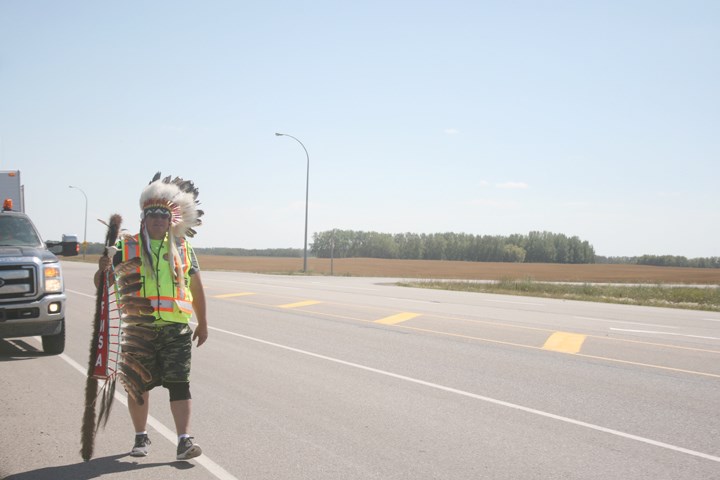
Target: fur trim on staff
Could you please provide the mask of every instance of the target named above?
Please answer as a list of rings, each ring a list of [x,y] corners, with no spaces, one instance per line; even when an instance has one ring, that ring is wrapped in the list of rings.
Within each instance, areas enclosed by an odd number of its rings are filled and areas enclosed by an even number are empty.
[[[102,274],[100,279],[96,294],[96,308],[93,326],[93,331],[90,346],[90,352],[85,391],[85,401],[81,433],[81,455],[84,461],[88,461],[92,458],[96,431],[95,404],[98,397],[98,380],[93,376],[93,372],[96,359],[96,349],[98,342],[103,312],[103,296],[108,287],[107,282],[108,274]],[[121,215],[113,214],[107,224],[108,228],[106,236],[104,256],[108,257],[114,253],[114,245],[117,239],[122,221]],[[106,418],[111,406],[114,392],[114,381],[111,385],[106,383],[103,389],[103,396],[101,412]],[[97,425],[101,424],[98,419]]]

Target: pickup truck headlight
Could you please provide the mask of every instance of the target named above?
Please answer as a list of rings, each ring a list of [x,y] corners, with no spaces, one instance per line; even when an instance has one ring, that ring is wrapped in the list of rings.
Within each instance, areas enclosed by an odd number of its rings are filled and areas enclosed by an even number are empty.
[[[63,289],[63,284],[61,270],[59,265],[56,264],[44,265],[44,289],[46,293],[62,293]]]

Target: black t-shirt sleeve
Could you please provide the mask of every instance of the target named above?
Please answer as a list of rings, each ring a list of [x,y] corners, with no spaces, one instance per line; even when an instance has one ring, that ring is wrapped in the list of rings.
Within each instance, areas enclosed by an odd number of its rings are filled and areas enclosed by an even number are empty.
[[[123,255],[122,250],[118,250],[115,254],[113,258],[113,266],[118,266],[121,262],[122,264],[122,259]]]

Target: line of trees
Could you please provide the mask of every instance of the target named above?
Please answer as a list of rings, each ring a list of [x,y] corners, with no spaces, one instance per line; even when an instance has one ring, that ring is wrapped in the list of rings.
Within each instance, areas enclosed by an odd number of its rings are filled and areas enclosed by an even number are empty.
[[[688,258],[684,256],[662,255],[644,255],[637,257],[607,257],[597,256],[597,263],[620,264],[648,265],[655,266],[680,267],[705,268],[720,268],[720,257],[708,257]]]
[[[503,236],[476,235],[461,233],[416,234],[412,233],[391,234],[385,233],[344,230],[332,230],[314,234],[310,252],[320,258],[337,258],[360,257],[398,259],[449,260],[487,262],[564,263],[572,264],[595,263],[595,249],[586,241],[581,240],[577,236],[569,237],[563,234],[533,231],[526,235],[518,234]]]
[[[531,232],[527,235],[514,234],[507,237],[448,233],[434,234],[392,234],[344,230],[313,233],[313,242],[310,246],[310,254],[320,258],[346,258],[353,257],[407,259],[453,260],[487,262],[550,263],[592,263],[646,265],[668,267],[720,268],[720,257],[688,258],[684,256],[664,255],[618,256],[597,256],[589,243],[578,238],[547,232]],[[212,248],[194,248],[198,254],[255,257],[302,257],[304,250],[295,248],[253,249],[216,247]],[[86,254],[102,254],[105,245],[99,243],[88,242]]]

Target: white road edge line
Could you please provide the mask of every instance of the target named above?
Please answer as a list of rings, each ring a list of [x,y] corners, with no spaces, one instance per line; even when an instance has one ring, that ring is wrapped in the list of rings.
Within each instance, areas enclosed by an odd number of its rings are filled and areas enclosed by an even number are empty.
[[[612,323],[629,324],[633,325],[650,326],[658,328],[663,328],[676,329],[680,327],[675,326],[668,326],[655,324],[635,322],[631,321],[613,320],[593,317],[575,316],[573,318],[584,320],[599,321]]]
[[[643,330],[637,330],[614,328],[610,328],[611,331],[627,332],[632,333],[640,333],[655,334],[664,335],[679,336],[683,337],[703,339],[716,340],[720,340],[720,337],[703,336],[695,335],[683,334],[671,332],[653,331]]]
[[[456,394],[497,405],[556,420],[643,443],[662,448],[720,463],[720,457],[631,434],[589,423],[496,399],[475,394],[465,391],[382,370],[295,348],[225,330],[215,327],[209,327],[210,329],[248,340],[335,363],[375,373],[421,385],[431,388]]]
[[[203,453],[203,455],[192,460],[201,465],[219,480],[239,480],[220,466]],[[163,425],[160,421],[149,415],[148,420],[148,424],[175,446],[177,443],[177,434],[169,428]],[[61,354],[58,356],[78,371],[85,377],[88,369],[83,367],[71,358],[65,354]],[[127,407],[127,397],[116,390],[114,398]],[[34,337],[39,341],[40,337]]]

